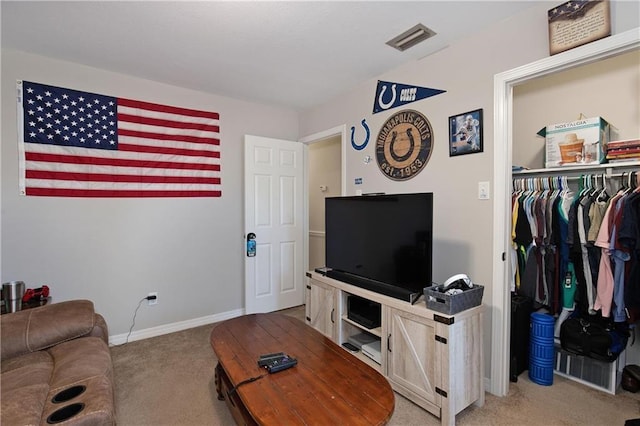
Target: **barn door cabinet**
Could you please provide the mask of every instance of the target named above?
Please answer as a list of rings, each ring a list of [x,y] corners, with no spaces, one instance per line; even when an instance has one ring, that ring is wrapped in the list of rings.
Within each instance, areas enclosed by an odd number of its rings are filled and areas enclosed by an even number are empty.
[[[307,323],[331,338],[340,346],[356,333],[365,333],[380,340],[381,351],[379,364],[368,358],[360,352],[353,355],[368,363],[386,377],[395,391],[441,419],[442,424],[455,424],[455,415],[471,404],[482,406],[484,402],[484,370],[482,333],[483,307],[478,306],[453,315],[447,315],[427,309],[423,297],[415,305],[326,277],[318,272],[308,272],[306,317]],[[350,294],[381,304],[381,326],[374,329],[368,329],[348,318],[346,300]]]
[[[306,323],[334,341],[335,340],[337,325],[335,319],[336,311],[335,313],[336,290],[335,288],[321,282],[309,280],[306,287],[306,294],[305,317]]]

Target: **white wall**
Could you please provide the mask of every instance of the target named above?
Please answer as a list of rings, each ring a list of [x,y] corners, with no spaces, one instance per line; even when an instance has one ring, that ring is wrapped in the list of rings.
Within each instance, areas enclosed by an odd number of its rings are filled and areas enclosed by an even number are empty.
[[[362,160],[365,154],[375,158],[375,147],[371,144],[362,151],[347,149],[347,195],[354,195],[357,188],[367,192],[382,192],[391,193],[429,191],[434,193],[434,281],[439,282],[456,273],[467,273],[474,282],[485,285],[483,302],[487,307],[484,326],[485,344],[485,372],[491,377],[491,317],[509,307],[492,306],[492,267],[494,256],[501,255],[492,248],[493,226],[493,201],[477,200],[478,181],[490,181],[493,188],[493,79],[496,74],[548,56],[547,21],[547,10],[554,6],[548,2],[532,2],[532,8],[497,25],[419,61],[413,62],[367,82],[331,102],[305,112],[301,115],[300,126],[301,134],[310,134],[345,123],[349,127],[366,117],[374,141],[385,120],[402,108],[371,115],[377,79],[445,90],[446,93],[410,104],[406,108],[416,109],[428,118],[433,128],[434,147],[429,163],[417,176],[406,182],[393,182],[380,173],[375,160],[366,165]],[[454,157],[448,157],[448,117],[479,108],[484,109],[484,152]],[[614,34],[640,26],[638,2],[612,2],[612,22]],[[357,177],[363,177],[363,184],[356,187],[353,180]]]
[[[24,280],[29,288],[48,284],[55,302],[83,297],[92,300],[97,310],[105,316],[112,336],[128,332],[138,301],[152,291],[159,291],[159,304],[153,307],[142,306],[137,316],[135,331],[244,308],[243,250],[243,135],[250,134],[293,140],[298,138],[298,117],[296,112],[183,89],[75,64],[8,50],[2,50],[2,137],[1,150],[2,170],[1,281]],[[220,112],[222,178],[223,194],[221,198],[93,199],[42,197],[26,197],[18,195],[18,167],[15,84],[17,79],[22,79],[86,91],[184,107]]]
[[[513,105],[514,133],[513,164],[525,166],[533,169],[544,168],[545,139],[537,135],[537,132],[547,125],[573,121],[579,119],[580,114],[590,117],[602,116],[616,129],[617,136],[612,138],[627,139],[640,137],[640,52],[636,51],[603,60],[527,82],[514,88]]]

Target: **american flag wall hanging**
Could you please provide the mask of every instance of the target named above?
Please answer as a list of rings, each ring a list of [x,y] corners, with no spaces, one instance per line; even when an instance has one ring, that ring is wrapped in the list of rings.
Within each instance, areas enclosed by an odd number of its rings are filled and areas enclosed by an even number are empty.
[[[73,197],[220,197],[222,193],[220,174],[219,113],[202,111],[108,96],[24,81],[18,81],[18,127],[20,163],[20,190],[23,195]]]

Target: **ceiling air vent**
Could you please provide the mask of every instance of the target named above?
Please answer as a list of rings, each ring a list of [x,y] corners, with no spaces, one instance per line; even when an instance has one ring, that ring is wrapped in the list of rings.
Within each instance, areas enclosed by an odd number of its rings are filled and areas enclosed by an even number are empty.
[[[417,25],[408,30],[389,41],[386,44],[400,51],[403,51],[437,34],[434,31],[421,24],[417,24]]]

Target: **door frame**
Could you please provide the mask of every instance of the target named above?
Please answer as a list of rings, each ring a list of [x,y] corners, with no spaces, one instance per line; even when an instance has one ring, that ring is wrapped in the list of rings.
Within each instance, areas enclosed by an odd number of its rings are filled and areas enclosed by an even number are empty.
[[[632,51],[640,48],[640,38],[636,28],[565,52],[530,63],[494,76],[494,140],[496,146],[494,150],[494,186],[495,190],[493,224],[494,233],[493,244],[494,249],[492,305],[493,311],[491,338],[491,380],[490,393],[499,396],[506,396],[509,388],[510,342],[510,278],[511,270],[509,258],[510,248],[511,200],[510,195],[511,191],[513,134],[513,88],[530,80]]]
[[[309,178],[309,169],[308,146],[315,143],[321,142],[329,138],[339,136],[341,140],[341,195],[346,195],[346,156],[347,126],[344,124],[300,138],[299,142],[305,144],[304,155],[304,176],[303,184],[305,189],[304,194],[304,206],[303,210],[304,224],[303,235],[304,245],[303,249],[304,263],[304,271],[306,272],[309,267],[309,198],[308,194]]]

